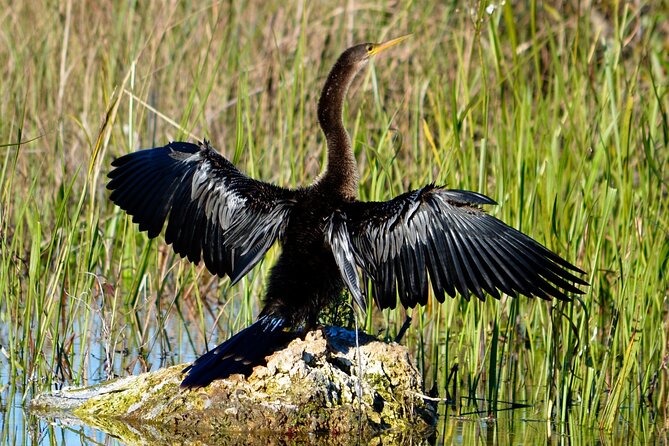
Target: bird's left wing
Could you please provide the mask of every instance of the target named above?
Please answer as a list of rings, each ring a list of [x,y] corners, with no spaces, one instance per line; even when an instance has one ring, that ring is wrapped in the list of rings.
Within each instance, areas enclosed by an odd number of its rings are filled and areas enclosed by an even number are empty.
[[[242,278],[264,255],[272,244],[281,237],[293,205],[295,192],[253,179],[243,174],[230,162],[214,150],[206,142],[199,144],[172,142],[166,146],[134,152],[116,159],[112,164],[115,168],[108,175],[110,180],[106,187],[112,191],[110,199],[134,218],[133,222],[138,223],[140,231],[147,231],[150,238],[156,237],[168,219],[165,236],[166,242],[173,245],[175,252],[195,263],[203,259],[208,270],[222,277],[228,275],[233,283]]]
[[[456,292],[467,298],[472,293],[483,300],[486,293],[499,299],[500,291],[513,296],[520,294],[548,299],[568,299],[567,292],[583,294],[573,283],[584,285],[588,283],[568,271],[583,272],[534,240],[481,210],[479,205],[497,204],[486,196],[470,191],[450,190],[430,185],[420,189],[405,193],[387,202],[354,202],[346,204],[333,214],[328,222],[327,235],[343,278],[355,301],[364,309],[364,289],[360,286],[358,267],[371,282],[373,295],[380,308],[395,308],[398,295],[404,308],[427,303],[429,281],[437,299],[443,303],[445,293],[455,297]]]

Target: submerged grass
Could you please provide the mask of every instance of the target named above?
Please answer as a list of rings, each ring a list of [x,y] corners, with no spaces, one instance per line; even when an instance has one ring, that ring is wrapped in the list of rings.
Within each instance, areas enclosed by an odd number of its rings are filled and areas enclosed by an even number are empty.
[[[443,398],[456,382],[458,412],[493,415],[512,404],[533,404],[532,418],[555,421],[563,434],[582,426],[647,433],[669,429],[668,185],[669,181],[668,8],[649,2],[586,6],[568,1],[561,10],[532,0],[521,5],[513,2],[427,5],[374,2],[332,9],[315,3],[171,3],[13,2],[3,5],[0,100],[0,336],[4,402],[64,383],[80,384],[187,360],[253,321],[275,250],[236,287],[178,259],[160,238],[150,242],[107,198],[104,179],[114,156],[178,139],[207,137],[248,175],[291,187],[314,180],[324,162],[324,142],[315,118],[315,107],[325,75],[340,52],[352,43],[414,33],[413,38],[379,58],[353,87],[345,114],[361,170],[361,199],[384,200],[431,181],[485,193],[501,204],[489,212],[525,232],[589,272],[590,289],[572,302],[547,302],[525,298],[480,302],[459,298],[410,311],[414,321],[405,339],[428,383]],[[394,337],[406,319],[404,310],[367,314],[365,330]],[[13,435],[3,422],[3,440]]]

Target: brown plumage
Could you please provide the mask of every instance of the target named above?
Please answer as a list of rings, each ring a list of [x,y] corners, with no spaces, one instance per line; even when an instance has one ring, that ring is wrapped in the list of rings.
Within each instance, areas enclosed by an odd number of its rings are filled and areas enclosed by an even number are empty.
[[[203,386],[234,373],[248,373],[269,354],[297,333],[315,328],[320,311],[347,288],[358,307],[365,311],[366,300],[361,279],[371,281],[374,299],[380,308],[395,308],[397,300],[405,307],[427,304],[429,285],[436,300],[443,302],[445,294],[484,297],[488,294],[499,299],[501,292],[514,296],[521,294],[532,297],[568,299],[567,293],[583,293],[575,284],[588,285],[574,273],[584,273],[537,242],[481,210],[480,206],[497,203],[478,193],[428,185],[385,202],[357,202],[358,172],[350,141],[342,120],[343,103],[352,80],[373,55],[404,39],[400,38],[381,44],[363,44],[347,49],[339,58],[328,76],[318,106],[318,119],[327,141],[327,167],[311,186],[290,190],[249,178],[205,142],[198,144],[174,142],[165,146],[132,153],[114,160],[107,187],[112,191],[110,199],[129,214],[151,238],[159,235],[167,219],[165,238],[178,254],[197,264],[201,259],[211,272],[237,283],[263,256],[277,239],[283,249],[269,276],[263,308],[256,322],[195,361],[187,370],[182,386]]]

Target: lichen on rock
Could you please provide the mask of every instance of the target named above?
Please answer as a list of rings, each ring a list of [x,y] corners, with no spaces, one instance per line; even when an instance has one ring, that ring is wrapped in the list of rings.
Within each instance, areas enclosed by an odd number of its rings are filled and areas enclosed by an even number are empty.
[[[68,412],[86,423],[124,438],[128,435],[148,436],[155,439],[196,438],[201,441],[225,437],[231,432],[270,432],[294,435],[313,433],[373,436],[383,432],[429,432],[436,419],[434,408],[421,397],[422,383],[421,376],[412,363],[405,347],[379,341],[362,333],[359,337],[360,363],[357,358],[354,332],[336,327],[328,327],[308,333],[303,339],[295,339],[286,348],[268,357],[267,366],[258,366],[248,378],[238,375],[215,381],[207,387],[189,390],[180,387],[183,365],[120,379],[83,389],[69,389],[38,397],[31,403],[34,410],[44,413],[55,410]]]

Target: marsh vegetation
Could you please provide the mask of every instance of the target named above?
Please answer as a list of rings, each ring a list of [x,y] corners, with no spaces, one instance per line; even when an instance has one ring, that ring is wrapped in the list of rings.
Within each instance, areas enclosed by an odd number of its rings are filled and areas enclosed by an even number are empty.
[[[81,385],[188,361],[253,321],[276,249],[235,287],[178,258],[160,239],[151,242],[109,200],[104,185],[113,158],[137,149],[161,145],[171,140],[206,138],[248,175],[290,187],[312,182],[324,163],[324,143],[315,114],[321,85],[337,55],[350,44],[414,33],[413,38],[377,59],[353,86],[345,113],[361,172],[361,199],[386,200],[412,187],[430,182],[482,192],[499,202],[489,212],[547,246],[589,273],[589,293],[571,302],[503,298],[484,302],[459,298],[409,311],[413,321],[404,338],[432,395],[455,398],[454,406],[442,406],[441,439],[465,442],[464,435],[496,435],[513,425],[518,435],[544,442],[551,435],[568,435],[577,443],[587,431],[644,441],[666,436],[669,425],[669,147],[669,6],[661,2],[609,3],[563,2],[559,8],[532,0],[525,2],[423,4],[392,2],[350,2],[335,8],[316,2],[209,2],[3,2],[0,36],[0,158],[0,392],[3,443],[56,442],[68,435],[28,416],[22,408],[34,393],[65,385]],[[393,340],[407,318],[404,310],[373,312],[364,315],[364,331]],[[514,404],[528,407],[504,412]]]

